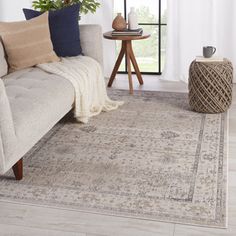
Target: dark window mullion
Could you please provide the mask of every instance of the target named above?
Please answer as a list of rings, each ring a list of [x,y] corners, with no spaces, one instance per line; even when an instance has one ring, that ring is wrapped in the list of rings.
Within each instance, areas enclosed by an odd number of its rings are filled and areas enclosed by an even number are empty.
[[[157,26],[161,25],[159,26],[167,26],[167,24],[163,23],[162,24],[156,23],[139,23],[139,25],[146,25]]]
[[[124,0],[124,17],[127,23],[127,0]],[[125,53],[125,73],[128,73],[127,66],[128,66],[127,63],[128,65],[127,61],[127,57]]]
[[[160,24],[157,23],[137,23],[140,25],[155,25],[153,26],[158,25]]]
[[[126,21],[127,19],[127,0],[124,0],[124,17]]]
[[[159,36],[158,43],[158,72],[143,72],[143,71],[140,73],[147,74],[151,74],[156,75],[154,74],[161,75],[161,34],[162,26],[167,26],[167,24],[163,23],[161,23],[161,0],[159,0],[159,10],[158,14],[159,22],[157,23],[139,23],[139,25],[148,26],[158,26],[158,38]],[[124,17],[126,21],[127,19],[127,0],[124,0]],[[123,72],[121,71],[120,73],[127,73],[127,58],[125,54],[125,71]],[[132,73],[134,73],[133,71]]]
[[[161,29],[162,31],[161,22],[161,12],[162,14],[161,9],[162,11],[161,6],[162,8],[161,4],[161,0],[159,0],[159,24],[158,31],[159,29],[158,40],[158,46],[159,44],[158,49],[158,55],[159,53],[158,58],[159,56],[158,60],[159,59],[158,61],[159,65],[158,64],[159,68],[159,73],[161,73],[161,62],[162,64],[161,59]]]

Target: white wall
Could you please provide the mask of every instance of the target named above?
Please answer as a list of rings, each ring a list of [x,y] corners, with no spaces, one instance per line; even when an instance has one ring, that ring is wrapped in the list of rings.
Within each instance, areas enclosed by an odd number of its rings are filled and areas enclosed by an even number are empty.
[[[112,30],[113,13],[113,9],[114,1],[112,0],[99,0],[100,4],[101,2],[101,7],[93,14],[82,15],[80,24],[98,24],[102,26],[103,32],[110,31]],[[103,44],[104,64],[105,77],[110,77],[113,67],[115,63],[116,54],[115,49],[115,41],[111,40],[103,39]]]
[[[25,19],[22,10],[22,8],[31,8],[31,0],[0,0],[0,20],[3,21],[16,21],[23,20]]]

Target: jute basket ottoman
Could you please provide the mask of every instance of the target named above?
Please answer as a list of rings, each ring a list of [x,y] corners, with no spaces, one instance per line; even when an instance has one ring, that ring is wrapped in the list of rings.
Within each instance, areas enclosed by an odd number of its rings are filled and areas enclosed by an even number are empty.
[[[192,61],[189,72],[189,102],[191,109],[197,112],[204,113],[221,113],[227,111],[231,104],[232,100],[233,74],[233,67],[232,63],[225,58],[223,62],[200,62]]]

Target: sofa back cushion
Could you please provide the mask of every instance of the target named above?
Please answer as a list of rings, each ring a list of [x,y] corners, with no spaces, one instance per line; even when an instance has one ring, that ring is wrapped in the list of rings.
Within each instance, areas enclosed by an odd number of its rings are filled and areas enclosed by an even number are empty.
[[[50,38],[50,34],[48,20],[48,13],[44,13],[44,14],[38,17],[28,21],[12,22],[0,22],[0,35],[2,39],[5,49],[7,56],[8,63],[10,67],[10,72],[33,66],[39,64],[48,62],[59,61],[60,59],[58,58],[53,50],[53,46]]]
[[[81,55],[82,51],[80,43],[80,34],[78,20],[80,8],[80,3],[73,5],[57,10],[49,12],[49,23],[52,41],[54,49],[57,55],[61,57],[69,57]],[[43,13],[30,9],[23,9],[23,11],[27,20],[31,19],[38,16]]]
[[[8,66],[5,58],[5,54],[3,46],[1,40],[0,41],[0,77],[2,77],[6,75],[8,71]]]

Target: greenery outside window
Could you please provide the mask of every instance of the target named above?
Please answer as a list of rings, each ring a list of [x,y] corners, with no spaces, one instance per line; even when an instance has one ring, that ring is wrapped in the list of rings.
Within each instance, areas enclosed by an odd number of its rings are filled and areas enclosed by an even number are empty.
[[[146,40],[137,41],[133,41],[133,49],[141,71],[144,74],[154,74],[161,75],[165,63],[166,47],[167,21],[167,0],[115,0],[115,14],[121,12],[126,19],[128,18],[128,14],[130,10],[130,7],[135,7],[138,17],[139,25],[147,32],[151,33],[151,37]],[[121,73],[127,73],[127,65],[126,60],[123,60],[120,70]],[[117,43],[117,54],[119,53],[121,44],[118,40]]]

